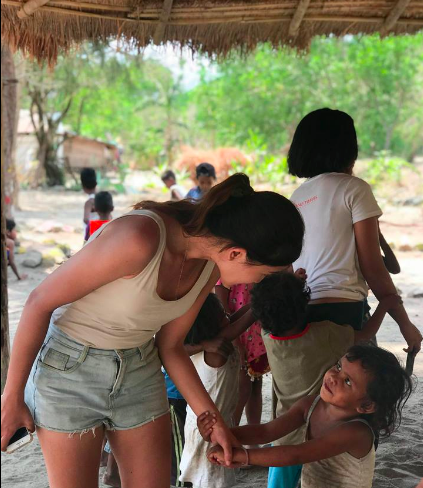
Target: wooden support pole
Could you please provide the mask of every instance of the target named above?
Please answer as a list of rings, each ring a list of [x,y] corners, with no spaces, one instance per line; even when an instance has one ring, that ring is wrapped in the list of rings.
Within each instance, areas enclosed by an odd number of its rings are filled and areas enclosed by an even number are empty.
[[[296,10],[289,26],[289,37],[294,39],[297,37],[301,23],[305,15],[311,0],[300,0]]]
[[[1,82],[1,393],[3,391],[6,380],[10,357],[10,338],[9,331],[8,308],[7,270],[6,234],[5,198],[4,189],[4,139],[5,135],[4,124],[6,119],[3,115],[4,108],[3,99],[3,82]]]
[[[389,14],[386,18],[380,30],[380,35],[383,36],[387,35],[392,28],[393,28],[395,24],[399,19],[407,7],[411,0],[398,0],[396,4]]]
[[[160,45],[164,37],[165,29],[167,24],[170,17],[171,9],[172,11],[173,0],[164,0],[163,8],[162,9],[159,20],[159,24],[156,28],[153,39],[154,45]]]

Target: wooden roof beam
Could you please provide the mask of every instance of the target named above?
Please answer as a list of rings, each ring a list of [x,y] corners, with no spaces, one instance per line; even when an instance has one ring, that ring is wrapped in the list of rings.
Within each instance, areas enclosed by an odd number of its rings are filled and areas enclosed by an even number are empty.
[[[45,5],[50,0],[30,0],[27,2],[18,10],[17,15],[20,20],[24,19],[30,16],[37,10],[41,7]]]
[[[171,9],[172,11],[173,0],[164,0],[163,8],[162,9],[159,20],[159,24],[156,29],[153,37],[153,41],[155,45],[159,45],[162,41],[164,37],[165,29],[170,17]]]
[[[289,26],[289,37],[295,39],[298,34],[301,23],[305,15],[311,0],[300,0],[298,4],[297,8],[293,16]]]
[[[386,18],[380,30],[380,35],[383,36],[388,35],[390,30],[392,29],[407,7],[411,0],[398,0],[394,7]]]

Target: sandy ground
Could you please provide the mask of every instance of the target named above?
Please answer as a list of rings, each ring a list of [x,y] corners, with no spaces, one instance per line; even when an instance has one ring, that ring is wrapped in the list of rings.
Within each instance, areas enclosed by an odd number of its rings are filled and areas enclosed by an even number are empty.
[[[33,249],[44,249],[48,240],[67,244],[75,253],[82,245],[82,227],[81,216],[84,199],[83,194],[54,191],[32,191],[21,193],[22,210],[14,214],[19,227],[19,240],[26,251]],[[388,440],[381,444],[377,453],[376,473],[374,483],[374,488],[415,488],[423,476],[423,384],[423,355],[419,354],[416,360],[414,371],[420,382],[404,410],[403,422],[399,431]],[[37,439],[31,445],[12,455],[1,455],[2,471],[2,486],[9,488],[48,488],[48,483],[44,463]],[[385,204],[385,213],[381,221],[381,227],[388,241],[395,244],[397,248],[405,244],[415,245],[423,242],[423,227],[421,223],[421,207],[395,207]],[[397,252],[402,271],[394,280],[404,299],[405,305],[413,322],[422,327],[423,299],[410,297],[416,289],[423,289],[423,261],[421,251]],[[26,255],[17,255],[19,269],[29,275],[26,280],[18,282],[13,274],[9,272],[9,297],[11,338],[12,342],[25,300],[29,294],[54,268],[40,268],[30,269],[19,266]],[[404,342],[395,323],[387,317],[378,336],[379,344],[395,353],[405,362],[405,355],[402,351]],[[267,469],[254,469],[239,472],[236,488],[266,488]],[[164,194],[159,190],[153,190],[141,195],[115,196],[115,216],[121,215],[139,198],[163,198]],[[264,407],[263,421],[270,419],[270,395],[271,377],[267,376],[264,381],[263,400]],[[45,221],[58,223],[68,226],[59,232],[46,232]],[[370,302],[373,307],[376,300],[371,296]]]

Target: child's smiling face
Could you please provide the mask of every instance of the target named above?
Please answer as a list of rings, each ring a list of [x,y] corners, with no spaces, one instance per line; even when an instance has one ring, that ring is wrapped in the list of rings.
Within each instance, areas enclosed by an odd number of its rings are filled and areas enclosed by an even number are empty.
[[[369,403],[373,404],[369,399],[367,393],[367,387],[371,378],[368,372],[362,366],[359,360],[351,362],[345,356],[339,361],[325,374],[320,392],[322,400],[338,408],[361,413],[372,413],[369,410]]]

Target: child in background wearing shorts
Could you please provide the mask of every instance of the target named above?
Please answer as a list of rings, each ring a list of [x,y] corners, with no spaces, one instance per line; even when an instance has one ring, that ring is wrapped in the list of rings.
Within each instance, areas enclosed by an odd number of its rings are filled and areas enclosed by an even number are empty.
[[[6,219],[6,245],[7,259],[7,263],[11,268],[17,279],[20,281],[27,278],[27,275],[19,273],[16,263],[15,258],[15,246],[16,246],[15,242],[17,239],[16,224],[13,219]]]
[[[84,236],[84,242],[88,241],[89,235],[89,224],[90,220],[94,220],[98,219],[98,215],[95,211],[94,200],[96,192],[97,182],[96,171],[92,168],[85,168],[81,170],[80,177],[82,188],[84,193],[88,195],[88,198],[84,204],[83,221],[85,225]]]

